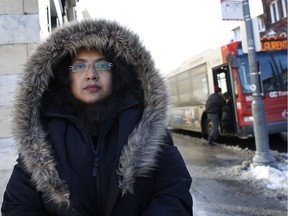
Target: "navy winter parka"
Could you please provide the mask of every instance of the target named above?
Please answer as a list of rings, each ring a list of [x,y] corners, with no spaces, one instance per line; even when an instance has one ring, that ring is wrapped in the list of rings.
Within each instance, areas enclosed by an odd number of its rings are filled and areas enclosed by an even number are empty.
[[[192,198],[189,191],[192,181],[182,157],[173,142],[166,128],[167,116],[167,109],[169,101],[165,83],[159,72],[154,67],[154,63],[148,51],[144,48],[136,34],[114,22],[103,20],[87,20],[79,23],[75,22],[56,29],[48,39],[39,44],[27,62],[15,105],[14,122],[14,133],[19,152],[18,162],[15,166],[5,192],[1,210],[2,216],[112,216],[163,215],[167,216],[192,215]],[[96,49],[100,51],[107,50],[112,50],[124,59],[125,63],[131,65],[141,83],[144,95],[144,105],[139,104],[138,100],[129,94],[123,101],[120,109],[106,121],[99,134],[97,145],[93,145],[91,135],[84,129],[84,125],[78,116],[62,110],[52,105],[42,113],[42,105],[43,96],[48,89],[50,80],[53,75],[53,65],[58,64],[65,55],[75,53],[83,47]]]

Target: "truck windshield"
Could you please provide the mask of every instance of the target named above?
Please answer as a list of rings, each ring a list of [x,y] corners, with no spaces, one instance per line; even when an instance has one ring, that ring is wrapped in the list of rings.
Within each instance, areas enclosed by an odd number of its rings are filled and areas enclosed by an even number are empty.
[[[264,92],[282,90],[287,90],[287,51],[279,51],[275,52],[261,52],[256,54],[256,61],[260,64],[260,68],[262,79],[263,84]],[[239,66],[238,70],[242,88],[244,94],[251,93],[251,82],[250,78],[248,58],[247,54],[238,57]]]

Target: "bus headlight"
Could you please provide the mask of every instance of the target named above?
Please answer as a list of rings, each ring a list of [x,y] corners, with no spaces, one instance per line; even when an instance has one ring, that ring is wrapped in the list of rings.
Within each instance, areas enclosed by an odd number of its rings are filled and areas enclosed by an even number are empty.
[[[250,123],[254,121],[254,120],[253,116],[248,116],[244,117],[244,122],[246,123]]]

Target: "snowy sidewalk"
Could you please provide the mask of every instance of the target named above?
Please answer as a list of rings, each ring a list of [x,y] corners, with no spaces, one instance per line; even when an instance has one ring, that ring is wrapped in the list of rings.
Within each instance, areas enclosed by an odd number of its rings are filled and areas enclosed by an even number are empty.
[[[217,144],[212,147],[208,145],[206,140],[181,134],[173,133],[172,135],[175,144],[183,155],[187,167],[192,177],[193,181],[191,191],[194,202],[193,209],[195,216],[249,216],[287,216],[288,177],[288,171],[287,167],[288,157],[287,153],[280,153],[277,151],[271,151],[276,160],[275,167],[267,166],[260,166],[254,167],[251,161],[256,152],[246,148],[244,149],[226,144]]]

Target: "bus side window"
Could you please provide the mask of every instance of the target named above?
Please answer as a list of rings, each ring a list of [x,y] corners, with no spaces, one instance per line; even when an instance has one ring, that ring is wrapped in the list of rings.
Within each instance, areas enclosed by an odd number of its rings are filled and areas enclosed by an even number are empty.
[[[245,65],[243,64],[241,65],[240,65],[238,69],[239,73],[239,77],[241,81],[241,84],[243,91],[244,94],[251,93],[250,85],[251,87],[250,79],[250,75],[248,70],[247,72]]]

